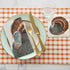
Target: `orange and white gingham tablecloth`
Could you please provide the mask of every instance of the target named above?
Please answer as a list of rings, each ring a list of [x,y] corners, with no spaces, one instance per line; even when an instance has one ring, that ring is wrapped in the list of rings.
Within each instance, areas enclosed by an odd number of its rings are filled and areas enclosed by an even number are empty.
[[[39,57],[37,56],[33,58],[26,60],[19,60],[14,58],[9,55],[8,54],[4,49],[2,46],[1,41],[0,42],[0,64],[70,64],[70,38],[48,38],[47,35],[46,36],[47,38],[45,46],[46,46],[46,52],[42,53],[43,54]],[[31,12],[32,10],[32,14],[41,20],[43,24],[45,29],[46,29],[46,33],[47,33],[47,27],[48,29],[47,22],[46,23],[45,18],[42,13],[41,10],[41,8],[0,8],[0,33],[4,23],[11,17],[17,14],[28,14],[30,10]],[[57,8],[57,10],[56,14],[61,14],[70,15],[70,8]]]

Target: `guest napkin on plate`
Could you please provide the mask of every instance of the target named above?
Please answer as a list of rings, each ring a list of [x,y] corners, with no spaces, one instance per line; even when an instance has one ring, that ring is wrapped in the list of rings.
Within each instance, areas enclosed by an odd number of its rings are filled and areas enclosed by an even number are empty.
[[[4,24],[4,29],[8,39],[10,46],[15,57],[16,58],[29,54],[33,52],[33,50],[32,45],[30,41],[27,33],[24,25],[21,21],[23,20],[20,18],[16,18],[18,19],[15,19],[11,21],[8,22],[7,20],[7,23]],[[25,22],[24,21],[24,23],[25,23]]]

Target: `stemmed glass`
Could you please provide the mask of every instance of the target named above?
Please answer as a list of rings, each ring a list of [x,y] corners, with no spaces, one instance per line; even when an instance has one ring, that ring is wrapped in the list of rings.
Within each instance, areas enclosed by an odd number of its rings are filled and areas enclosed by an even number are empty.
[[[54,1],[48,0],[50,1],[47,1],[41,5],[43,5],[42,11],[45,17],[46,17],[46,21],[50,21],[48,20],[53,17],[56,11],[56,5]]]

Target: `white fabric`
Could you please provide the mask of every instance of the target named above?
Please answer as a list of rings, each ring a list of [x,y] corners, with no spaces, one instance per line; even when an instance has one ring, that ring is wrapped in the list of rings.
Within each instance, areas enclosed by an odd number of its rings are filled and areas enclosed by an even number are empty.
[[[8,8],[6,7],[13,8],[14,7],[15,9],[15,7],[19,8],[20,7],[21,8],[26,7],[30,8],[31,7],[44,7],[44,3],[47,3],[47,0],[0,0],[0,8]],[[56,7],[59,8],[70,8],[70,0],[49,0],[55,2],[56,3]]]

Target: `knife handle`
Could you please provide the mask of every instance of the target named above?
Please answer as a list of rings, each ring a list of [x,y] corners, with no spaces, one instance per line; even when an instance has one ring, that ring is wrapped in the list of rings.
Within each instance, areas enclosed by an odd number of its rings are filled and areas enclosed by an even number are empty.
[[[33,38],[33,36],[34,35],[30,34],[33,40],[35,47],[36,51],[36,55],[39,56],[41,55],[41,53],[38,48]]]
[[[46,49],[46,48],[43,43],[41,39],[39,34],[37,34],[38,37],[40,42],[42,51],[44,51],[45,53]]]

